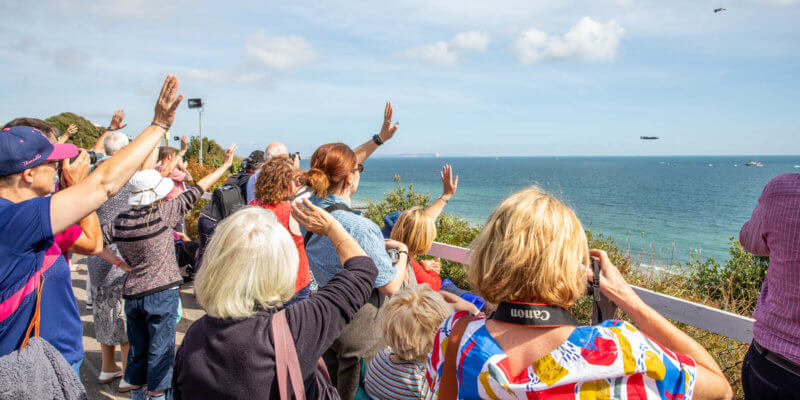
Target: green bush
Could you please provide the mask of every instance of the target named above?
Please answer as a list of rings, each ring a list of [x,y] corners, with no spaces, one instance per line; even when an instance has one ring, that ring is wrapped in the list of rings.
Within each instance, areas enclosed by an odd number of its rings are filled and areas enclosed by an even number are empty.
[[[70,124],[75,124],[79,130],[71,136],[68,142],[82,148],[91,149],[99,137],[105,130],[105,128],[95,126],[92,122],[85,118],[76,114],[69,112],[62,113],[45,119],[45,121],[56,127],[62,135]]]

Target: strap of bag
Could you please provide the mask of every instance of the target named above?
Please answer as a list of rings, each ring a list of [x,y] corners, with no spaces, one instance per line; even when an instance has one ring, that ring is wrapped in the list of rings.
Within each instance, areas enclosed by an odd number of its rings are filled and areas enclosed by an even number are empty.
[[[444,364],[442,370],[442,376],[439,385],[439,391],[438,398],[441,400],[456,400],[458,395],[457,362],[457,357],[460,343],[463,335],[468,324],[474,320],[475,316],[467,316],[460,319],[453,328],[448,338],[444,358]]]
[[[37,292],[37,296],[34,315],[25,333],[24,339],[20,347],[20,350],[26,347],[30,337],[31,332],[35,326],[35,338],[40,336],[41,300],[42,295],[43,287],[44,276],[42,275],[39,280]]]
[[[281,400],[291,400],[289,393],[289,386],[290,382],[287,381],[287,375],[291,382],[291,386],[296,400],[306,400],[304,386],[294,343],[286,318],[285,309],[273,315],[272,324],[276,364],[276,372],[278,380],[279,391]]]
[[[616,314],[617,307],[607,296],[603,295],[600,289],[600,268],[599,264],[596,260],[592,259],[593,277],[594,275],[591,288],[593,299],[592,320],[592,324],[596,325],[608,319],[613,319]]]
[[[351,208],[344,204],[340,203],[335,203],[325,208],[324,210],[329,213],[340,210],[344,211],[353,212]],[[304,236],[303,242],[305,246],[313,235],[313,232],[308,231]]]

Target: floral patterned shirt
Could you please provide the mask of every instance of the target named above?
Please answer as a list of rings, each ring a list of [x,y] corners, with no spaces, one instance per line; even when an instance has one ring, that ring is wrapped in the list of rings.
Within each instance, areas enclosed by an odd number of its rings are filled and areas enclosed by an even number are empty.
[[[577,327],[563,344],[537,361],[516,377],[509,374],[509,359],[485,327],[486,318],[478,318],[469,323],[461,339],[457,355],[459,398],[474,399],[691,399],[696,379],[696,364],[690,357],[671,351],[637,330],[632,324],[618,320],[608,320],[598,325]],[[438,331],[426,367],[426,379],[433,390],[438,393],[447,340],[456,322],[467,313],[461,311],[445,320]]]

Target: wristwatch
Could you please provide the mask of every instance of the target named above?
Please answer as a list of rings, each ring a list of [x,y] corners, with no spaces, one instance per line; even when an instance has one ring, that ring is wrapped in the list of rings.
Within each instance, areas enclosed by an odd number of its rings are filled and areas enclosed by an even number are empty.
[[[379,146],[385,143],[384,142],[380,137],[379,134],[375,134],[372,138],[373,141]]]

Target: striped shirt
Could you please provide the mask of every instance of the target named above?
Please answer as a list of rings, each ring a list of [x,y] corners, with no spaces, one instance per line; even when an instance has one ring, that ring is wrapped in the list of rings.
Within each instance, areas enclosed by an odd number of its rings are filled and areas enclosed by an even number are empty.
[[[376,355],[366,371],[365,388],[369,397],[374,400],[393,399],[435,399],[435,394],[431,390],[425,378],[425,367],[423,363],[415,362],[395,362],[390,356],[394,353],[389,349],[385,349]]]
[[[188,189],[172,200],[164,201],[151,207],[132,209],[119,213],[113,223],[102,226],[104,245],[115,243],[119,252],[124,260],[132,269],[128,274],[124,287],[123,298],[139,298],[175,287],[183,282],[178,267],[173,236],[173,227],[183,220],[204,191],[200,188],[195,186]]]
[[[740,232],[740,242],[745,249],[754,255],[770,257],[767,273],[756,308],[753,314],[755,321],[753,331],[755,339],[760,345],[800,365],[800,174],[780,174],[766,185],[749,221],[745,223]]]

